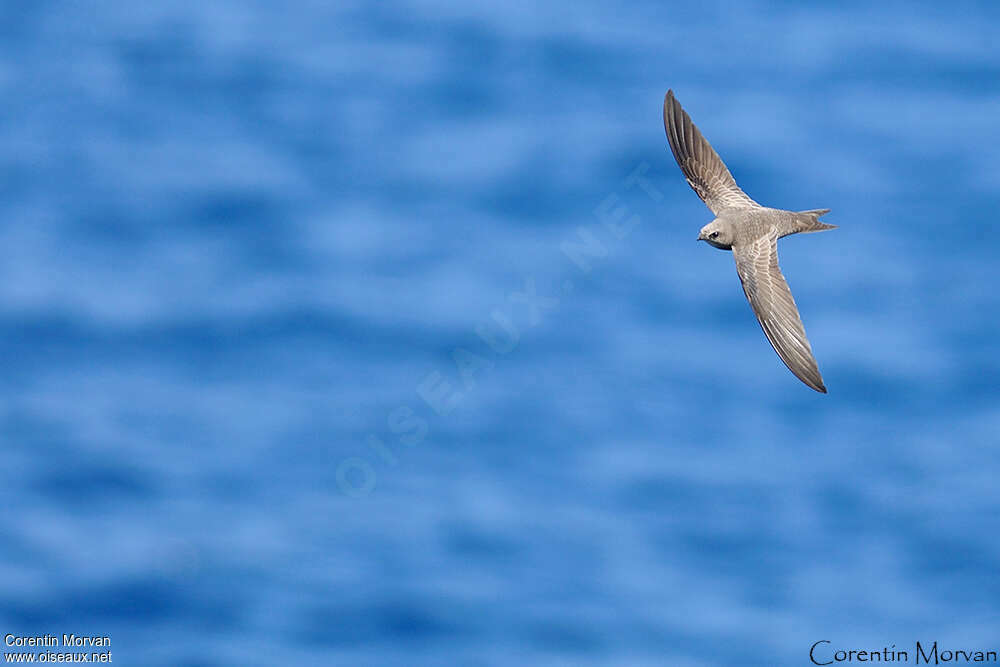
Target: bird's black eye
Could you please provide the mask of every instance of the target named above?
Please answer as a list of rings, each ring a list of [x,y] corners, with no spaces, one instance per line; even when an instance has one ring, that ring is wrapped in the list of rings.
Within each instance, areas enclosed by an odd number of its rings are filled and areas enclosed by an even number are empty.
[[[718,237],[719,236],[719,232],[715,231],[716,232],[712,232],[709,236],[709,238],[714,239]]]

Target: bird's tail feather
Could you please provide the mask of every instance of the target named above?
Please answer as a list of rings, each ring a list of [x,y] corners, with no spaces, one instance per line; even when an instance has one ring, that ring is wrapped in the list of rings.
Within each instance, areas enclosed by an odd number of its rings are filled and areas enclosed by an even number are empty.
[[[837,228],[837,225],[825,223],[818,220],[819,217],[830,212],[830,209],[815,209],[798,212],[796,233],[807,233],[824,231]]]

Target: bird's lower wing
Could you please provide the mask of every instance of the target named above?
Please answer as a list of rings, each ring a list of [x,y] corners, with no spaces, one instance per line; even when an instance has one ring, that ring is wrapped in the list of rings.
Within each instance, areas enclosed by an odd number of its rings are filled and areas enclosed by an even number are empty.
[[[757,203],[739,188],[725,164],[693,123],[670,90],[664,99],[664,125],[671,150],[688,183],[716,216],[724,208],[737,208],[760,207]]]
[[[774,234],[759,239],[748,246],[734,247],[734,256],[744,291],[765,334],[784,364],[801,380],[816,391],[826,393],[825,387],[790,290],[779,268],[776,243],[778,235]]]

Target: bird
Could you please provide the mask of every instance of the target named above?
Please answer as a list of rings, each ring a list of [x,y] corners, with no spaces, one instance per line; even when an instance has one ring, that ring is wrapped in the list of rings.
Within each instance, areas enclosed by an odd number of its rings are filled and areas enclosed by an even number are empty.
[[[838,227],[818,220],[831,209],[792,211],[762,206],[748,196],[737,184],[727,167],[684,110],[671,89],[665,95],[663,111],[664,125],[670,149],[687,182],[716,217],[701,229],[697,238],[718,249],[732,251],[745,295],[764,333],[781,360],[804,384],[824,395],[827,391],[789,287],[778,265],[777,239],[793,234],[826,231]]]

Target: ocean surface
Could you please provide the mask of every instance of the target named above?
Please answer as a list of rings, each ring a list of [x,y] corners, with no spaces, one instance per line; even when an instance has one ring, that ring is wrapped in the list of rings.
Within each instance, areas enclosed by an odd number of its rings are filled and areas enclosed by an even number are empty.
[[[949,649],[1000,649],[1000,309],[997,205],[1000,180],[1000,10],[994,3],[531,2],[7,1],[0,9],[0,635],[109,635],[114,664],[151,666],[282,665],[808,665],[811,645],[824,660],[839,650],[913,650],[916,641]],[[711,215],[686,184],[665,143],[660,105],[670,87],[753,199],[787,209],[829,208],[836,231],[781,240],[781,258],[830,394],[811,392],[779,363],[747,306],[730,255],[694,241]]]

